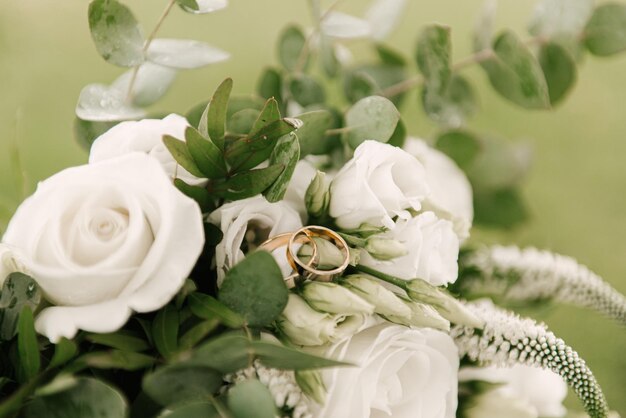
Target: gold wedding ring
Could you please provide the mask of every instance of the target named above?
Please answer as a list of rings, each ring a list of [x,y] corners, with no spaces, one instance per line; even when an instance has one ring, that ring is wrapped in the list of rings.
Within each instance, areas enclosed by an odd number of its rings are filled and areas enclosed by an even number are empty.
[[[308,263],[310,265],[317,263],[318,253],[317,243],[307,234],[300,234],[297,240],[292,240],[294,233],[283,233],[270,238],[261,244],[258,248],[270,252],[270,253],[281,247],[287,247],[294,244],[310,244],[313,252]],[[289,261],[292,266],[294,273],[284,278],[286,285],[290,288],[294,287],[298,278],[300,277],[300,274],[295,267],[293,263]],[[287,248],[286,252],[288,260],[289,260],[289,252]]]
[[[288,260],[296,272],[307,279],[321,281],[329,282],[337,275],[345,271],[349,264],[350,260],[349,248],[346,242],[340,235],[328,228],[320,226],[305,226],[291,235],[287,248],[287,256]],[[342,263],[338,267],[328,270],[317,269],[313,264],[319,264],[318,261],[305,263],[299,258],[294,247],[295,244],[300,242],[303,236],[315,244],[314,238],[321,238],[331,242],[341,251],[344,257]],[[313,260],[314,256],[310,259]]]

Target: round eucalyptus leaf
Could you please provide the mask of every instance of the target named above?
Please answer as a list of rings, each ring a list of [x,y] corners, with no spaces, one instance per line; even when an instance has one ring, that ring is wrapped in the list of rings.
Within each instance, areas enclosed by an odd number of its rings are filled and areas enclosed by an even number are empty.
[[[321,23],[321,32],[327,36],[342,39],[350,39],[367,37],[371,35],[371,28],[369,23],[364,20],[341,12],[331,11],[324,18]]]
[[[304,75],[300,75],[293,78],[289,83],[289,90],[294,100],[299,104],[304,107],[311,105],[325,102],[326,98],[325,92],[321,84],[311,77]]]
[[[268,388],[256,379],[249,379],[235,385],[228,393],[228,406],[235,418],[268,418],[277,416],[277,412],[273,397]]]
[[[199,41],[194,40],[174,39],[156,39],[151,42],[147,52],[147,58],[152,62],[162,66],[180,69],[192,69],[224,61],[230,57],[229,53]]]
[[[76,114],[81,120],[104,122],[129,120],[142,118],[146,116],[146,111],[127,103],[126,97],[127,92],[101,84],[89,84],[83,88],[79,96],[78,103],[76,107]]]
[[[176,77],[177,71],[166,67],[147,62],[140,66],[135,77],[132,94],[131,95],[133,105],[141,107],[148,106],[156,102],[166,93]],[[111,85],[111,89],[123,92],[128,92],[129,85],[133,77],[133,70],[129,70],[116,79]]]
[[[393,134],[401,115],[391,101],[380,96],[371,96],[360,100],[351,107],[346,114],[345,119],[345,123],[347,130],[343,135],[343,139],[351,148],[355,149],[359,145],[366,140],[376,140],[380,142],[387,142]]]
[[[177,0],[180,7],[185,11],[189,13],[196,14],[203,14],[210,13],[224,9],[228,6],[228,0]]]
[[[586,26],[584,32],[584,44],[591,53],[598,56],[609,56],[626,50],[626,4],[608,3],[596,8],[592,16]]]
[[[467,80],[463,77],[459,75],[454,75],[450,80],[445,90],[441,94],[427,87],[422,90],[422,104],[425,112],[432,120],[443,126],[448,127],[457,128],[463,125],[466,119],[474,114],[478,105],[473,89]]]
[[[577,77],[577,70],[575,60],[568,51],[557,43],[551,42],[541,46],[538,56],[548,86],[550,101],[552,105],[556,104],[563,99],[575,84]]]

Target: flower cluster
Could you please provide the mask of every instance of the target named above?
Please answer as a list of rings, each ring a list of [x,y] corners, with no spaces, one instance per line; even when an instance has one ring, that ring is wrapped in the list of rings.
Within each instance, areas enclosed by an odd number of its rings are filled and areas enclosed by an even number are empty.
[[[460,260],[463,272],[461,279],[456,283],[457,289],[465,295],[486,294],[505,302],[529,303],[552,300],[592,309],[626,325],[626,298],[596,274],[572,258],[531,247],[521,249],[515,246],[492,246],[467,252]]]
[[[483,330],[476,330],[470,327],[456,326],[450,331],[458,347],[460,355],[480,365],[509,366],[520,364],[548,369],[560,375],[572,388],[581,399],[587,411],[592,418],[607,416],[608,410],[605,398],[593,374],[578,354],[561,339],[557,337],[543,325],[507,312],[486,301],[468,303],[468,308],[487,321]]]

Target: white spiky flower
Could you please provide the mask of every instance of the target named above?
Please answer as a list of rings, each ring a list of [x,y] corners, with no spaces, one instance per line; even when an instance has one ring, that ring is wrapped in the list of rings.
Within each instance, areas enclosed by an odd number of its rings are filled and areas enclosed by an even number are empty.
[[[310,408],[311,402],[300,388],[296,380],[294,372],[289,370],[282,370],[265,367],[257,359],[252,366],[229,375],[225,376],[224,380],[230,385],[251,379],[257,379],[268,388],[274,399],[275,405],[281,412],[283,418],[313,418]]]
[[[510,367],[516,364],[522,364],[551,370],[561,376],[570,386],[581,400],[588,414],[593,418],[607,418],[608,408],[602,391],[591,371],[577,353],[562,340],[549,331],[544,324],[539,324],[532,319],[524,318],[496,307],[489,301],[484,300],[471,303],[467,303],[467,307],[486,322],[484,329],[478,330],[469,327],[457,326],[450,331],[458,346],[460,356],[484,366],[492,365],[503,367]]]
[[[595,310],[626,325],[626,298],[589,269],[572,258],[531,247],[523,249],[513,246],[493,246],[471,251],[462,257],[462,278],[457,283],[457,289],[464,295],[476,294],[493,296],[500,300],[513,303],[520,302],[524,303],[548,300],[566,303]]]

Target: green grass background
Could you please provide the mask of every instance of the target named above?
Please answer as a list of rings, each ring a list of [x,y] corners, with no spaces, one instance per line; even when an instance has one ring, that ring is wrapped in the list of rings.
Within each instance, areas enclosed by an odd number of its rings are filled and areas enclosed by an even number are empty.
[[[474,241],[532,245],[573,256],[607,279],[620,291],[626,291],[626,53],[616,57],[600,59],[586,56],[580,69],[578,85],[564,104],[551,111],[533,112],[519,109],[502,100],[492,92],[479,68],[465,70],[479,93],[482,110],[469,124],[473,130],[529,141],[535,151],[534,165],[523,190],[533,218],[526,226],[510,232],[474,231]],[[22,197],[13,168],[15,159],[10,146],[17,139],[27,177],[26,190],[31,193],[37,182],[66,167],[86,162],[87,154],[73,139],[72,128],[75,103],[81,88],[90,82],[111,82],[121,71],[105,63],[96,53],[89,35],[86,16],[88,2],[84,0],[22,0],[0,2],[0,218],[6,219]],[[166,21],[159,35],[203,40],[233,53],[229,62],[180,74],[172,89],[153,110],[183,112],[209,96],[219,81],[228,76],[234,77],[236,94],[253,92],[261,67],[275,62],[274,40],[287,22],[310,23],[305,0],[232,0],[229,9],[211,15],[191,16],[176,9]],[[590,312],[566,307],[553,307],[533,314],[543,320],[585,358],[603,386],[612,408],[624,414],[626,410],[626,330]],[[409,0],[410,5],[403,20],[388,42],[408,54],[412,54],[417,32],[425,23],[438,22],[452,26],[455,60],[467,56],[471,48],[470,35],[475,17],[481,6],[481,0]],[[498,27],[511,27],[526,38],[525,27],[534,2],[499,1]],[[413,134],[429,138],[437,130],[418,110],[416,93],[411,93],[404,108],[404,118]],[[149,33],[165,4],[165,0],[126,0]],[[338,9],[359,14],[367,4],[363,0],[344,0]],[[569,394],[568,405],[578,409],[574,395]],[[362,54],[365,50],[357,41],[353,47]]]

